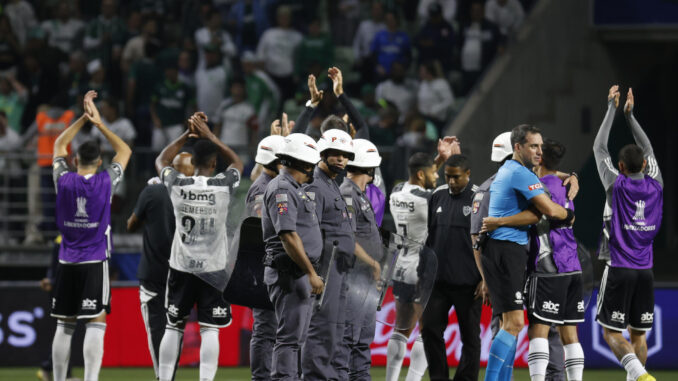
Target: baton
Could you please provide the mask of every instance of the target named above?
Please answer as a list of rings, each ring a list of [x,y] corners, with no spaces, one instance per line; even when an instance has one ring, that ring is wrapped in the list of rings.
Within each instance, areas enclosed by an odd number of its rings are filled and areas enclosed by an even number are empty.
[[[316,299],[316,303],[314,307],[315,311],[318,311],[322,306],[327,288],[327,285],[329,281],[329,277],[331,272],[332,262],[333,264],[338,248],[338,242],[336,239],[332,244],[333,246],[329,262],[327,269],[327,272],[324,278],[322,278],[324,282],[324,287],[319,299]]]
[[[385,267],[383,272],[384,276],[379,282],[379,286],[381,287],[381,291],[379,301],[377,307],[377,311],[381,311],[381,307],[385,298],[385,295],[388,287],[388,283],[391,278],[394,267],[394,263],[398,257],[394,255],[393,259],[385,264]],[[397,248],[399,252],[403,247],[400,243]]]

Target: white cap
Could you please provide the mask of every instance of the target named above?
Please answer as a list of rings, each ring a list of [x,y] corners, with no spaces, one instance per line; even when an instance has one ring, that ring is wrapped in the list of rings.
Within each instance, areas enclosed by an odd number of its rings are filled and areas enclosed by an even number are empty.
[[[284,145],[276,155],[279,157],[284,155],[298,160],[307,163],[315,165],[321,160],[316,142],[312,138],[307,135],[299,133],[293,133],[284,138]]]
[[[355,154],[354,159],[349,161],[347,165],[362,168],[374,168],[379,167],[382,159],[375,145],[369,141],[364,139],[356,139],[352,141]]]
[[[494,162],[500,162],[508,156],[513,154],[513,151],[511,141],[511,132],[504,132],[496,137],[493,141],[492,145],[491,160]]]
[[[260,141],[257,147],[257,151],[255,159],[255,162],[262,165],[267,165],[271,163],[277,159],[275,155],[282,149],[285,143],[283,137],[279,135],[273,135],[266,137]]]
[[[353,140],[349,134],[344,131],[337,129],[332,129],[325,132],[318,141],[318,147],[319,153],[332,149],[346,153],[350,161],[353,160],[355,155],[353,144]]]

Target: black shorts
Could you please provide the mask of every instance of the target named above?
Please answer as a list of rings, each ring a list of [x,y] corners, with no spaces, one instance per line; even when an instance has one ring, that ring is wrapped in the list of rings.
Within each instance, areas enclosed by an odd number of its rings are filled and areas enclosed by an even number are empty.
[[[635,269],[612,267],[608,265],[604,271],[598,296],[596,321],[604,327],[618,331],[624,331],[629,325],[633,330],[646,331],[652,328],[654,313],[654,300],[653,273],[651,269]]]
[[[557,325],[574,325],[585,322],[585,304],[583,298],[583,290],[581,273],[571,273],[573,274],[545,275],[529,275],[526,286],[528,317],[530,324]]]
[[[488,239],[486,244],[482,252],[481,260],[483,269],[484,279],[489,290],[493,313],[503,313],[523,309],[523,292],[524,288],[527,257],[527,251],[525,246],[509,241]]]
[[[417,289],[416,285],[394,280],[393,280],[392,284],[393,284],[392,292],[395,300],[401,303],[418,303],[420,300],[420,296]]]
[[[223,293],[194,275],[170,268],[167,284],[165,305],[167,313],[168,325],[175,326],[182,324],[187,320],[194,305],[197,303],[198,321],[201,325],[220,328],[227,327],[232,322],[230,304],[223,299]]]
[[[103,312],[110,313],[110,283],[108,269],[108,261],[78,264],[65,264],[59,263],[57,266],[55,283],[52,295],[52,307],[51,316],[60,319],[74,318],[83,319],[89,319],[97,317]]]

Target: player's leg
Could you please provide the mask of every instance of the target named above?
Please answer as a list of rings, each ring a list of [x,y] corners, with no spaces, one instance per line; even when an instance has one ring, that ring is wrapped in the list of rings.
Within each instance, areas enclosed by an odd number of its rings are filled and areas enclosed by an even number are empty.
[[[170,381],[174,376],[178,362],[177,359],[180,355],[185,325],[191,310],[196,300],[196,288],[191,279],[193,275],[172,269],[170,269],[167,281],[165,302],[167,318],[167,324],[160,345],[158,358],[159,362],[158,371],[158,377],[160,381]]]
[[[154,282],[144,281],[140,281],[140,287],[139,291],[141,312],[147,334],[149,350],[153,364],[156,377],[158,376],[158,359],[160,343],[164,334],[165,328],[167,322],[164,304],[164,285],[159,285]]]
[[[274,311],[262,309],[252,309],[254,321],[250,346],[250,357],[252,376],[252,380],[259,381],[270,380],[272,351],[275,341],[277,322]]]
[[[448,288],[440,284],[436,283],[431,293],[429,300],[422,317],[420,327],[420,336],[424,341],[424,347],[429,369],[429,377],[433,380],[449,380],[449,373],[445,342],[443,335],[448,323],[448,313],[453,303]]]
[[[532,381],[544,381],[549,360],[549,346],[547,337],[550,329],[550,324],[543,324],[533,317],[530,317],[530,324],[528,329],[529,345],[528,363],[530,375]]]
[[[561,338],[556,327],[552,325],[547,338],[549,346],[549,361],[546,370],[546,374],[545,381],[566,381],[565,364],[565,353]]]
[[[637,276],[636,288],[634,290],[629,313],[629,326],[628,330],[635,355],[641,363],[645,366],[647,359],[647,351],[646,332],[652,328],[654,315],[654,278],[651,268],[644,270],[634,270]]]
[[[219,341],[219,329],[229,326],[232,321],[230,304],[223,299],[223,293],[201,279],[194,277],[193,282],[197,283],[197,308],[201,339],[199,377],[200,381],[212,381],[215,377],[217,371],[220,346]]]
[[[98,379],[100,369],[104,351],[104,339],[106,328],[106,316],[110,311],[110,285],[108,267],[108,262],[104,261],[99,263],[87,264],[77,266],[83,266],[86,271],[85,286],[83,293],[82,305],[78,314],[78,318],[90,319],[86,325],[86,331],[83,343],[84,371],[84,381],[94,381]]]
[[[474,297],[476,286],[459,287],[460,288],[453,293],[453,299],[461,336],[462,344],[462,352],[454,378],[458,380],[477,380],[479,371],[481,350],[480,331],[480,319],[482,308],[482,300]]]
[[[76,318],[81,301],[80,294],[75,292],[82,287],[83,282],[81,269],[78,266],[57,264],[56,277],[52,295],[52,307],[51,316],[57,318],[57,326],[52,345],[52,373],[54,381],[63,381],[66,379],[71,350],[72,337],[76,326]]]
[[[418,334],[416,338],[411,350],[410,355],[410,364],[406,378],[406,381],[420,381],[424,375],[428,366],[428,362],[426,356],[423,341],[421,334]]]
[[[54,381],[63,381],[66,379],[71,350],[72,337],[76,327],[75,317],[70,319],[57,319],[57,326],[52,345],[52,373]]]
[[[409,336],[413,329],[419,315],[417,311],[417,305],[414,301],[415,287],[416,286],[397,281],[393,281],[393,292],[396,298],[396,322],[393,333],[389,339],[387,347],[386,381],[394,381],[399,379],[399,376],[406,351],[406,347]]]
[[[568,381],[581,381],[583,377],[584,363],[584,354],[583,349],[578,339],[577,330],[577,325],[564,325],[559,327],[559,333],[564,347],[565,355],[565,368]]]
[[[84,381],[94,381],[98,380],[99,373],[103,357],[104,349],[104,339],[106,327],[106,313],[104,310],[100,315],[90,320],[86,325],[86,331],[83,343],[84,373]]]

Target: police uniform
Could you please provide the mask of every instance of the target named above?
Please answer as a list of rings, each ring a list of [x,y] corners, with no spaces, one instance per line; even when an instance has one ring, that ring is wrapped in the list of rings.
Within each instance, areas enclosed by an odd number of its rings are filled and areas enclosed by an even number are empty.
[[[330,259],[334,241],[338,241],[338,251],[334,262],[330,267],[329,279],[325,286],[325,299],[319,309],[313,313],[306,342],[303,348],[302,361],[303,374],[306,380],[325,380],[338,378],[339,359],[336,355],[342,343],[345,328],[346,304],[346,290],[343,277],[355,261],[355,225],[336,182],[331,178],[320,168],[316,167],[314,171],[314,180],[306,188],[307,193],[316,203],[316,209],[323,236],[323,262]]]
[[[480,331],[479,327],[482,301],[475,297],[475,291],[481,279],[473,254],[469,232],[473,193],[475,186],[468,186],[457,195],[451,193],[448,185],[443,185],[434,191],[429,202],[428,213],[428,236],[426,245],[435,251],[438,259],[438,267],[435,284],[422,318],[422,336],[429,366],[429,374],[432,380],[449,380],[445,342],[443,335],[448,323],[448,311],[454,305],[458,320],[463,344],[460,362],[455,375],[455,379],[477,379],[479,370],[480,348]]]
[[[347,303],[346,326],[340,356],[342,363],[339,380],[370,380],[371,356],[370,345],[374,339],[376,318],[376,311],[366,311],[363,302],[364,298],[349,296]],[[375,213],[367,196],[349,177],[343,179],[340,189],[356,227],[356,239],[366,252],[376,261],[381,261],[383,254],[379,230]],[[372,268],[367,264],[357,261],[354,271],[359,271],[368,279],[373,279]]]
[[[254,320],[250,345],[250,365],[252,373],[252,380],[270,380],[271,375],[271,358],[276,335],[277,321],[274,311],[265,309],[253,308],[252,311]],[[245,200],[246,212],[248,216],[253,216],[262,217],[263,198],[269,182],[274,178],[264,171],[255,181],[249,189]]]
[[[302,186],[288,173],[283,169],[278,176],[270,181],[263,198],[262,229],[266,248],[267,264],[264,275],[264,281],[268,288],[270,298],[275,310],[277,321],[276,341],[273,348],[271,378],[275,380],[280,379],[298,379],[300,369],[298,361],[300,349],[305,340],[311,314],[312,298],[308,275],[304,274],[285,251],[279,237],[281,233],[295,231],[301,239],[306,253],[312,263],[318,263],[322,250],[322,238],[317,218],[315,205]]]

